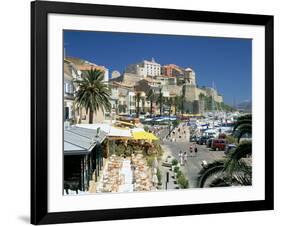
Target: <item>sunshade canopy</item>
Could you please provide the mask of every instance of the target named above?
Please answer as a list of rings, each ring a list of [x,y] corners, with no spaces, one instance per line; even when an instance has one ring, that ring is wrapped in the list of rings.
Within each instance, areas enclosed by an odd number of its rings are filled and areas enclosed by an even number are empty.
[[[80,128],[76,126],[72,126],[64,130],[64,155],[83,155],[88,154],[97,143],[102,143],[106,136],[106,134],[102,131],[98,134],[97,135],[97,130],[92,129]]]
[[[137,140],[158,140],[158,139],[154,134],[144,131],[134,131],[136,132],[132,132],[133,137],[132,138],[132,139]]]

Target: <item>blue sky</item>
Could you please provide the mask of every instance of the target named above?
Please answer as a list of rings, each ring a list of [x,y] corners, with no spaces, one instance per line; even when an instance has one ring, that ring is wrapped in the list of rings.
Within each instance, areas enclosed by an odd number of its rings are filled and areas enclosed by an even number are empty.
[[[225,102],[232,105],[234,100],[237,104],[242,101],[251,99],[252,67],[252,41],[248,39],[239,39],[221,38],[188,36],[141,34],[85,31],[64,31],[64,46],[67,56],[78,57],[108,68],[111,73],[114,69],[123,72],[128,64],[136,63],[146,59],[150,60],[153,56],[156,62],[162,65],[167,64],[176,64],[184,68],[190,67],[195,71],[197,79],[198,86],[212,86],[213,81],[217,89],[224,97]]]

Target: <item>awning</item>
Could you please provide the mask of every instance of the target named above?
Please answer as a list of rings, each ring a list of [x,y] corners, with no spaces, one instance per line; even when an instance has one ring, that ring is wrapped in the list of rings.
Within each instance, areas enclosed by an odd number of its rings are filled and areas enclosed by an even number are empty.
[[[78,124],[75,126],[83,128],[98,130],[96,129],[99,128],[106,133],[106,134],[109,139],[128,139],[132,137],[131,130],[127,128],[123,128],[114,126],[107,124],[97,123],[99,124]]]
[[[95,147],[97,143],[102,143],[106,136],[106,134],[102,131],[97,135],[97,130],[92,129],[88,129],[75,126],[72,126],[64,130],[64,155],[84,155],[90,153],[93,147]]]
[[[128,138],[132,137],[131,134],[130,129],[121,128],[115,127],[112,126],[110,129],[109,133],[108,134],[109,137],[124,137]]]
[[[132,139],[137,140],[158,140],[158,139],[154,134],[144,131],[134,131],[136,132],[132,132],[133,137],[132,138]]]

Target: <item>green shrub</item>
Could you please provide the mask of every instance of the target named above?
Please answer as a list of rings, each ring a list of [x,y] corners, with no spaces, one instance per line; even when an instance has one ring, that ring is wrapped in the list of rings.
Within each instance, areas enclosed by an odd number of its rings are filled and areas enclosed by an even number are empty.
[[[115,148],[115,153],[117,156],[121,156],[125,154],[126,147],[124,145],[120,144],[118,145],[116,145]]]
[[[153,140],[152,142],[155,149],[156,149],[157,155],[158,157],[162,156],[164,152],[160,144],[160,141],[158,140]]]
[[[183,175],[182,171],[179,170],[177,173],[177,177],[176,175],[177,179]]]
[[[152,167],[153,162],[155,158],[156,157],[152,155],[150,156],[146,156],[146,160],[149,167]]]
[[[173,127],[177,127],[180,123],[180,120],[177,120],[173,121]]]
[[[178,160],[174,159],[172,161],[172,165],[177,165],[178,164]]]
[[[182,173],[178,178],[177,181],[181,189],[182,188],[188,188],[188,181]]]
[[[177,166],[175,167],[174,168],[174,172],[177,173],[178,173],[180,168]]]

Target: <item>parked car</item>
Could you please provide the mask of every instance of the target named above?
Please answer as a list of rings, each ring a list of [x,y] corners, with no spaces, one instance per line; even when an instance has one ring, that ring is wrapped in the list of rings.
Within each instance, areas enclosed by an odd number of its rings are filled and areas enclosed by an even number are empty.
[[[212,142],[214,138],[209,138],[207,141],[206,146],[209,148],[211,148]]]
[[[224,152],[226,155],[230,153],[231,151],[235,150],[237,146],[234,144],[228,144],[226,147]]]
[[[224,139],[213,139],[212,141],[211,148],[214,150],[225,150],[226,144],[227,146],[227,141]]]
[[[197,140],[197,136],[193,135],[195,136],[190,136],[190,142],[197,142],[198,138]]]
[[[202,136],[197,140],[197,144],[202,145],[207,143],[207,140],[210,138],[207,136]]]

